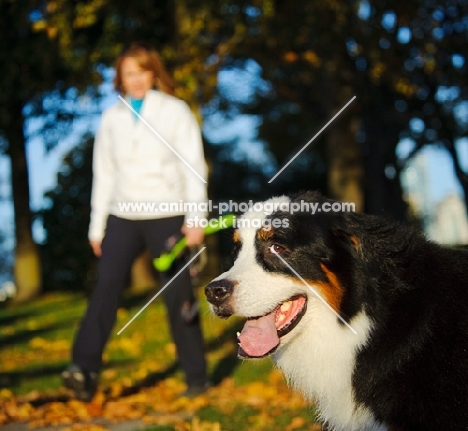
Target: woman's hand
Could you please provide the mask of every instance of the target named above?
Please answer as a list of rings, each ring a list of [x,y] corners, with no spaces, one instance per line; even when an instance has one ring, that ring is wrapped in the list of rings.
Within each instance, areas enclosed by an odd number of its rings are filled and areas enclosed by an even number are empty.
[[[90,241],[90,245],[92,249],[94,254],[96,257],[100,257],[102,253],[101,244],[102,242],[98,240],[99,241],[94,240],[96,241]]]
[[[187,246],[191,246],[198,245],[202,244],[204,239],[204,232],[203,228],[199,227],[189,227],[185,224],[180,231],[185,235],[187,244]]]

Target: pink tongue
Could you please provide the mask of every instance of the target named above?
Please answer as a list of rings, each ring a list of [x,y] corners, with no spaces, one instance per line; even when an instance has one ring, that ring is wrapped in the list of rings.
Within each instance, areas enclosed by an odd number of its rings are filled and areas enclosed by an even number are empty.
[[[275,347],[279,344],[279,340],[275,323],[275,311],[265,316],[255,319],[247,320],[239,337],[242,350],[248,355],[252,357],[260,357],[265,355],[271,351]]]

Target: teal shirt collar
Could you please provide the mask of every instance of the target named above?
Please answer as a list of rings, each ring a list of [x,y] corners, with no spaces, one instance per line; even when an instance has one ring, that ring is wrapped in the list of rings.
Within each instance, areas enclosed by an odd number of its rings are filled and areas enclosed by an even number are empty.
[[[131,106],[135,112],[132,112],[133,115],[135,119],[138,119],[138,116],[134,113],[136,112],[139,116],[141,111],[141,110],[144,100],[145,99],[135,99],[131,97],[129,97],[129,102]]]

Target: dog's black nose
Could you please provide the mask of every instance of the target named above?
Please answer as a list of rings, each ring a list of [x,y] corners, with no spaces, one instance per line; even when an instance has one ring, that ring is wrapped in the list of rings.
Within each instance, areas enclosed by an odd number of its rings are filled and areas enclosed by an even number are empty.
[[[220,306],[231,294],[233,290],[235,283],[227,279],[217,280],[212,282],[205,287],[205,293],[209,302],[216,306]]]

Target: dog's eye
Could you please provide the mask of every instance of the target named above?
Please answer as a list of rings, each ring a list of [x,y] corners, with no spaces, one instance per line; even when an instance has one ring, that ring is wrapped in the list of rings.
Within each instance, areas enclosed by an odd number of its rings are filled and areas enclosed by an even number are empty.
[[[274,244],[269,247],[269,251],[274,254],[278,254],[282,253],[285,249],[283,246],[276,244]]]

